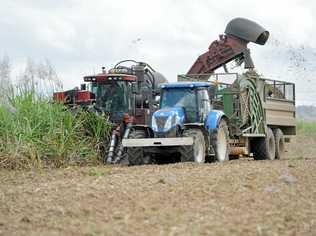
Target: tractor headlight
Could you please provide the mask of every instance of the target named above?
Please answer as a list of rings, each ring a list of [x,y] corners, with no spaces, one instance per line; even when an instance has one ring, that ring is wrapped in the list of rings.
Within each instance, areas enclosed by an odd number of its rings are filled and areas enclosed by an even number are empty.
[[[166,122],[164,127],[164,131],[169,131],[167,130],[171,129],[172,125],[172,116],[168,117],[168,118]]]

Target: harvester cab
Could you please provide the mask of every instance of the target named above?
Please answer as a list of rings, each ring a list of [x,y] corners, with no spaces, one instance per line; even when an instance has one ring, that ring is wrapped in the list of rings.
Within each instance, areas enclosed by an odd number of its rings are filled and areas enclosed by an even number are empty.
[[[104,71],[100,74],[89,76],[85,76],[84,81],[89,83],[91,90],[96,97],[94,109],[98,112],[104,113],[108,115],[109,119],[112,123],[116,123],[121,121],[124,115],[124,113],[131,114],[132,110],[132,88],[134,82],[135,84],[138,78],[129,71],[117,69],[113,69],[108,72]]]

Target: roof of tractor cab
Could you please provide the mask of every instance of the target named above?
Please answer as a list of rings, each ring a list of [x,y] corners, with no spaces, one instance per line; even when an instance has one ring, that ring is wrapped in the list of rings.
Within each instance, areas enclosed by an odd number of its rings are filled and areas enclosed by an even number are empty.
[[[123,74],[110,74],[100,73],[100,74],[89,76],[84,76],[84,81],[87,82],[98,82],[115,81],[129,81],[134,82],[132,81],[137,81],[137,77],[135,75]]]
[[[212,83],[208,82],[173,82],[171,83],[162,83],[160,87],[164,89],[165,88],[191,88],[204,87],[208,87],[212,86]]]

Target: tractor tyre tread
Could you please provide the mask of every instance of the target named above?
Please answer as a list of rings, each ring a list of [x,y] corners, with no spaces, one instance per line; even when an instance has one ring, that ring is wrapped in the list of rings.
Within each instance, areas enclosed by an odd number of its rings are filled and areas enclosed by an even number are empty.
[[[194,149],[194,143],[190,146],[186,145],[182,146],[179,147],[179,151],[181,155],[181,162],[195,162]],[[205,143],[204,136],[201,130],[196,128],[190,128],[192,129],[187,129],[183,131],[182,137],[193,137],[194,141],[193,142],[195,142],[195,139],[200,138],[198,139],[202,140],[204,147],[204,154],[205,152]],[[201,162],[205,162],[205,153],[204,155],[204,161]]]
[[[275,159],[275,141],[273,132],[270,127],[269,129],[268,127],[266,137],[262,138],[257,138],[253,140],[252,141],[252,150],[254,157],[255,160],[271,160]],[[269,149],[269,139],[272,139],[271,143],[272,142],[274,146],[272,151],[270,150]]]
[[[145,157],[144,152],[142,147],[130,147],[128,148],[127,149],[126,154],[128,161],[129,165],[140,165],[149,164],[146,162],[148,162],[146,158]],[[130,135],[129,133],[129,138],[134,139],[138,139],[147,137],[146,136],[146,134],[144,130],[139,130],[135,129],[137,130],[131,130]]]
[[[229,131],[227,123],[223,118],[219,123],[217,131],[213,132],[211,135],[210,140],[211,146],[212,146],[215,153],[214,160],[217,161],[221,162],[228,161],[229,159]],[[225,158],[224,158],[221,160],[218,148],[220,140],[218,138],[218,133],[221,128],[224,132],[226,137],[226,151]]]

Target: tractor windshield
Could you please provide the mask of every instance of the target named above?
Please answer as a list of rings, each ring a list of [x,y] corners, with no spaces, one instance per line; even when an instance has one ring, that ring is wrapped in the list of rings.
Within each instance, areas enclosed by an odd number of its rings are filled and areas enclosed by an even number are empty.
[[[197,115],[197,103],[195,94],[196,94],[195,90],[194,90],[190,88],[171,88],[163,90],[161,97],[161,101],[160,108],[162,109],[166,108],[179,107],[183,107],[185,111],[187,119],[191,122],[195,122]]]
[[[109,83],[99,84],[98,85],[96,91],[97,100],[96,103],[97,107],[102,110],[108,112],[112,113],[119,112],[124,112],[128,111],[129,107],[128,98],[128,91],[126,82],[122,81],[113,81]]]

